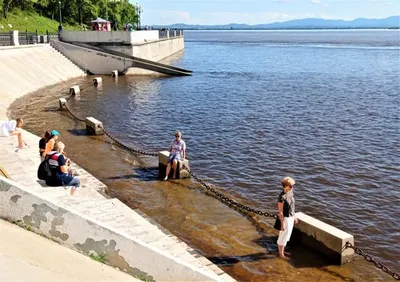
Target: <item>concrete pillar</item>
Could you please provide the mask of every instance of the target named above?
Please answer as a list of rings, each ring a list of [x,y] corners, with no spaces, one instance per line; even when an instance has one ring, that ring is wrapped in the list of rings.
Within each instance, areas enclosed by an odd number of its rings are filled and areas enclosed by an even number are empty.
[[[117,78],[118,76],[118,71],[117,70],[113,70],[111,76]]]
[[[102,77],[97,77],[93,79],[93,82],[95,86],[96,86],[102,83]]]
[[[158,153],[159,163],[159,178],[162,179],[165,177],[166,169],[168,164],[169,158],[169,151],[161,151]],[[177,174],[176,172],[177,179],[191,178],[190,177],[190,175],[187,170],[183,169],[182,166],[184,165],[189,168],[189,160],[185,159],[181,161],[178,161]],[[173,173],[173,169],[171,168],[170,176],[172,177]]]
[[[19,31],[18,30],[14,30],[12,31],[13,41],[13,45],[18,46],[19,44],[19,36],[18,38],[19,34]]]
[[[343,264],[351,260],[354,254],[354,250],[350,248],[345,248],[346,243],[348,242],[354,245],[354,237],[352,235],[301,212],[297,212],[296,217],[299,221],[293,231],[291,241],[296,244],[297,243],[308,247],[316,251],[324,254],[331,259],[332,262],[339,265]]]
[[[85,123],[86,121],[86,130],[89,135],[100,135],[104,134],[103,130],[101,129],[103,126],[102,122],[101,122],[96,119],[92,117],[87,117]]]
[[[66,106],[67,100],[64,98],[60,98],[59,101],[59,110],[63,111],[66,110]]]
[[[80,94],[80,87],[77,85],[73,86],[70,88],[69,94],[72,95],[76,95],[76,96]]]

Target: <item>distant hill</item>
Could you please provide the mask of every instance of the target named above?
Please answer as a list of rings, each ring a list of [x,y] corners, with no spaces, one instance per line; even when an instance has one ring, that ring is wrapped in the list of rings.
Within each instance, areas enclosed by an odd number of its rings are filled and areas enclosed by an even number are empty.
[[[300,19],[283,22],[279,22],[264,24],[251,25],[234,23],[222,25],[188,25],[183,23],[179,23],[163,26],[157,25],[153,26],[154,28],[187,29],[236,29],[234,30],[243,29],[346,29],[353,28],[357,29],[376,28],[400,28],[400,16],[393,16],[382,19],[374,19],[358,18],[350,21],[340,20],[332,20],[313,18]]]

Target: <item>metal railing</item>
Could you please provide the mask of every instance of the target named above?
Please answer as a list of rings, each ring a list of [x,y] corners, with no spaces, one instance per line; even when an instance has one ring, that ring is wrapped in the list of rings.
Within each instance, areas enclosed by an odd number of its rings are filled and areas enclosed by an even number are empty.
[[[13,45],[13,36],[12,31],[8,32],[4,32],[0,33],[0,46],[9,46]]]
[[[28,32],[28,30],[25,30],[25,32],[22,32],[18,31],[18,37],[16,41],[17,45],[25,45],[43,43],[50,43],[50,40],[54,39],[58,39],[58,33],[56,32],[49,32],[47,29],[45,34],[38,34],[37,30],[34,32]],[[13,30],[8,32],[1,32],[0,35],[0,46],[13,46],[14,44],[14,34]]]
[[[34,32],[28,32],[27,30],[24,32],[19,32],[18,37],[19,44],[21,45],[38,44],[38,35],[37,30]]]
[[[160,29],[159,32],[159,39],[170,38],[178,37],[183,36],[183,30],[173,29],[172,30],[168,29]]]

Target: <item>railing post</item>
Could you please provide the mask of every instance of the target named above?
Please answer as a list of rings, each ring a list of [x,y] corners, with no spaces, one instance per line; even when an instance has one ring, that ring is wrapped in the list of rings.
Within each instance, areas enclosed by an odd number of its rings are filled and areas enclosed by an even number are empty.
[[[28,33],[27,28],[25,34],[26,40],[26,44],[29,44]]]
[[[18,30],[14,30],[13,32],[12,30],[13,38],[13,45],[18,46],[19,44],[19,32]]]

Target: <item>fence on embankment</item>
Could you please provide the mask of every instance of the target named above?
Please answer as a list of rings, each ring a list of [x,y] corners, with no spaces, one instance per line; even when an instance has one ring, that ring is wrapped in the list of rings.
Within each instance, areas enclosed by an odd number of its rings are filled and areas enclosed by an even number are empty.
[[[47,30],[45,34],[39,34],[37,30],[33,32],[31,32],[27,30],[23,31],[18,31],[0,32],[0,46],[11,46],[24,45],[44,43],[49,43],[51,39],[58,38],[58,34],[53,32],[54,33],[52,33]]]

